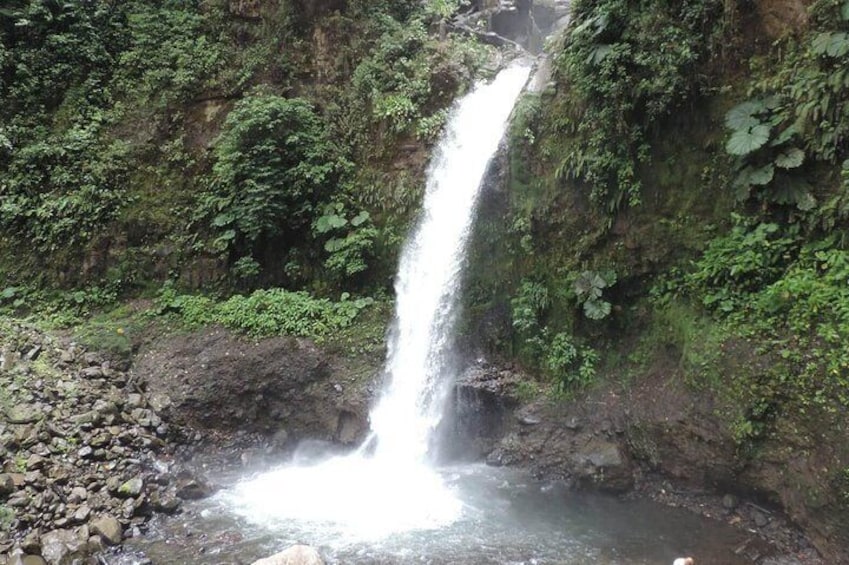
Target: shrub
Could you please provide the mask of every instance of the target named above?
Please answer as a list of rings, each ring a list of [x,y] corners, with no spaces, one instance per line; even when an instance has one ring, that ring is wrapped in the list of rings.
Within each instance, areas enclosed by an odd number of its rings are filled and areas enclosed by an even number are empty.
[[[312,221],[320,204],[335,185],[346,164],[338,155],[338,150],[329,140],[324,123],[306,100],[284,98],[271,94],[256,93],[240,101],[226,119],[223,131],[214,148],[215,161],[210,188],[201,202],[201,213],[207,217],[218,236],[214,246],[219,250],[248,249],[262,239],[302,232]]]

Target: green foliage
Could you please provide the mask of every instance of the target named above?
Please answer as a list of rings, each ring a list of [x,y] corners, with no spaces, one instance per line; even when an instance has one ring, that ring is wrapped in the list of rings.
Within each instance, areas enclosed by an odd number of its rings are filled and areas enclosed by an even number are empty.
[[[423,17],[415,17],[403,23],[389,18],[380,19],[383,32],[373,52],[359,64],[353,72],[351,97],[348,101],[348,107],[338,109],[349,114],[345,119],[350,120],[351,115],[360,116],[359,120],[347,121],[348,127],[345,133],[353,147],[360,152],[375,148],[357,147],[356,139],[377,127],[378,136],[386,136],[386,143],[402,135],[414,135],[423,141],[433,141],[440,130],[447,115],[445,110],[468,81],[467,69],[477,68],[483,63],[485,50],[472,42],[451,36],[443,42],[434,40],[427,31],[427,19],[433,14],[443,17],[454,10],[453,3],[441,2],[426,5]]]
[[[723,323],[726,341],[745,340],[753,345],[763,361],[738,369],[734,379],[724,385],[730,398],[744,408],[735,421],[735,432],[740,440],[752,440],[762,436],[772,418],[783,410],[805,411],[813,408],[833,412],[849,408],[849,355],[843,345],[849,338],[849,252],[839,246],[837,234],[820,239],[803,240],[796,225],[780,226],[774,223],[745,222],[740,218],[730,232],[713,240],[691,271],[681,277],[678,289],[682,298],[697,299]],[[707,349],[717,355],[723,348],[716,344]]]
[[[240,101],[228,116],[214,149],[215,161],[210,190],[202,201],[201,213],[210,219],[212,227],[218,235],[213,244],[218,251],[247,250],[259,240],[303,232],[315,217],[317,208],[333,188],[346,164],[328,137],[325,125],[307,100],[283,98],[275,95],[257,93]]]
[[[557,379],[559,392],[565,392],[590,385],[596,376],[596,367],[599,357],[596,351],[591,348],[578,346],[573,337],[569,333],[561,332],[554,335],[548,346],[544,362],[546,371]]]
[[[521,334],[531,334],[540,328],[541,319],[550,302],[548,291],[545,286],[537,282],[525,280],[521,284],[515,297],[511,300],[513,327]]]
[[[602,299],[603,290],[614,285],[616,281],[616,274],[612,271],[607,271],[603,273],[592,271],[584,271],[578,276],[573,285],[573,289],[578,300],[583,306],[583,311],[586,317],[593,320],[599,320],[603,319],[609,315],[611,311],[611,303]]]
[[[756,191],[761,200],[781,204],[794,204],[797,209],[804,212],[812,209],[817,204],[808,184],[795,170],[801,167],[805,160],[805,152],[796,145],[796,128],[791,126],[776,134],[776,130],[782,123],[777,97],[747,101],[732,108],[726,115],[725,123],[732,133],[726,145],[726,151],[737,158],[737,173],[733,184],[738,201],[745,201]]]
[[[324,244],[324,250],[329,254],[324,264],[331,276],[339,283],[367,270],[369,261],[375,254],[375,241],[379,233],[371,221],[371,215],[366,211],[361,211],[350,219],[346,218],[344,204],[336,203],[326,206],[323,214],[313,223],[313,230],[317,236],[327,238]]]
[[[134,1],[127,17],[127,32],[130,45],[119,57],[119,68],[116,79],[118,91],[129,93],[135,104],[145,104],[160,112],[174,110],[173,106],[196,95],[199,90],[219,73],[224,62],[222,45],[211,31],[206,17],[188,2],[167,3],[167,7]]]
[[[10,530],[11,526],[15,519],[15,514],[14,509],[5,505],[0,505],[0,530],[6,531]]]
[[[648,161],[651,130],[705,88],[705,74],[699,71],[719,40],[723,9],[722,1],[690,0],[683,2],[656,2],[648,10],[645,5],[624,0],[581,0],[572,4],[572,25],[564,36],[564,43],[555,58],[558,80],[570,88],[549,137],[555,146],[547,150],[561,159],[556,171],[556,177],[580,180],[590,186],[592,201],[613,213],[623,204],[636,205],[641,198],[640,166]]]
[[[258,290],[249,295],[235,295],[221,302],[205,296],[180,294],[171,286],[165,286],[157,300],[157,314],[175,313],[188,327],[198,327],[217,324],[255,336],[292,335],[318,339],[348,326],[361,311],[373,302],[370,298],[351,299],[346,293],[338,303],[314,297],[303,291],[293,292],[278,288]]]
[[[800,244],[799,230],[795,226],[784,230],[776,223],[753,223],[735,214],[735,224],[729,233],[712,240],[700,259],[696,262],[694,271],[685,276],[686,285],[702,298],[702,303],[710,309],[728,313],[737,311],[751,300],[751,295],[780,278],[794,259]]]
[[[754,66],[757,79],[750,90],[750,99],[735,107],[726,115],[726,125],[732,131],[725,150],[738,158],[738,172],[734,184],[738,199],[744,201],[753,196],[771,205],[792,205],[805,217],[827,221],[834,202],[826,204],[826,218],[820,214],[812,187],[804,178],[814,163],[835,164],[846,158],[849,137],[849,22],[844,15],[845,5],[833,2],[820,2],[814,7],[813,16],[817,28],[800,41],[788,41],[781,45],[780,64],[776,70],[774,62],[764,69]]]

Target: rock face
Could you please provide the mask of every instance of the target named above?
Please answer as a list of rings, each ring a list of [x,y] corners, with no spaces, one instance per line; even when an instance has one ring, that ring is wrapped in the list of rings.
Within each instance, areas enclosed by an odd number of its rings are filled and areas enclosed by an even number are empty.
[[[309,546],[303,545],[296,545],[290,547],[283,551],[269,557],[255,561],[252,565],[324,565],[324,561],[317,550]]]
[[[131,373],[145,383],[153,405],[159,406],[172,421],[195,428],[234,431],[260,432],[271,435],[284,428],[294,440],[305,437],[350,443],[362,438],[367,429],[368,394],[363,392],[364,382],[351,382],[352,377],[344,370],[336,367],[334,360],[308,340],[289,338],[247,340],[221,328],[184,336],[171,337],[153,343],[142,352]]]

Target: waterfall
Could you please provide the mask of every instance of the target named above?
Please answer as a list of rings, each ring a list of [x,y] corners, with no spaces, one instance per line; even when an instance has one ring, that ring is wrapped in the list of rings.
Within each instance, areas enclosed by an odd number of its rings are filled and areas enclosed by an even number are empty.
[[[409,461],[421,461],[425,458],[431,433],[441,418],[447,385],[451,382],[450,354],[462,265],[481,183],[490,160],[502,139],[512,108],[528,77],[529,67],[516,63],[502,72],[492,83],[480,85],[460,101],[450,119],[445,133],[429,168],[423,214],[417,227],[403,251],[395,284],[396,296],[396,318],[389,342],[389,352],[386,366],[389,382],[379,402],[370,415],[371,428],[377,444],[375,457]]]
[[[480,83],[455,106],[429,168],[422,217],[403,250],[396,282],[396,312],[385,370],[386,387],[370,415],[371,437],[357,453],[306,466],[290,465],[239,484],[230,495],[232,505],[250,520],[271,525],[295,522],[310,524],[312,533],[356,540],[380,537],[396,532],[438,528],[457,520],[463,506],[436,469],[426,462],[431,435],[440,419],[448,387],[453,379],[450,360],[460,274],[480,187],[489,162],[504,135],[512,109],[528,78],[531,67],[521,61],[500,72],[491,83]]]

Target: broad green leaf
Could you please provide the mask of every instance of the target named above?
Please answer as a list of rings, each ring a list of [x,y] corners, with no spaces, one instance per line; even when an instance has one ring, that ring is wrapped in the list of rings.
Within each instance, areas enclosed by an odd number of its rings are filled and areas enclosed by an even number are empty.
[[[805,155],[801,149],[795,147],[786,149],[777,156],[775,160],[775,165],[780,168],[787,169],[792,169],[801,166],[804,161]]]
[[[609,302],[601,300],[589,300],[584,303],[584,312],[587,318],[595,320],[601,320],[610,314],[611,310],[611,305]]]
[[[327,252],[332,253],[339,251],[345,247],[345,239],[336,238],[332,238],[326,242],[324,247]]]
[[[841,8],[841,16],[844,21],[849,21],[849,2],[845,2]]]
[[[753,128],[761,123],[759,119],[755,117],[758,113],[763,112],[766,108],[762,101],[758,100],[747,101],[737,105],[726,113],[725,120],[726,127],[733,130],[740,130]]]
[[[587,63],[596,64],[601,63],[604,59],[614,51],[613,45],[601,44],[593,49],[587,59]]]
[[[815,54],[820,55],[827,55],[831,57],[841,57],[849,52],[849,33],[843,32],[822,32],[815,37],[812,43],[812,49]]]
[[[751,153],[763,146],[769,139],[770,128],[765,125],[758,125],[749,129],[738,130],[733,133],[726,145],[727,152],[733,155],[743,156]]]
[[[849,33],[841,32],[843,33],[832,33],[827,49],[827,54],[832,57],[840,57],[848,53],[849,53]]]
[[[350,221],[351,225],[355,227],[359,226],[368,220],[370,216],[367,211],[362,211]]]
[[[830,40],[831,32],[822,32],[817,35],[814,39],[811,46],[813,52],[818,55],[822,55],[826,54]]]

